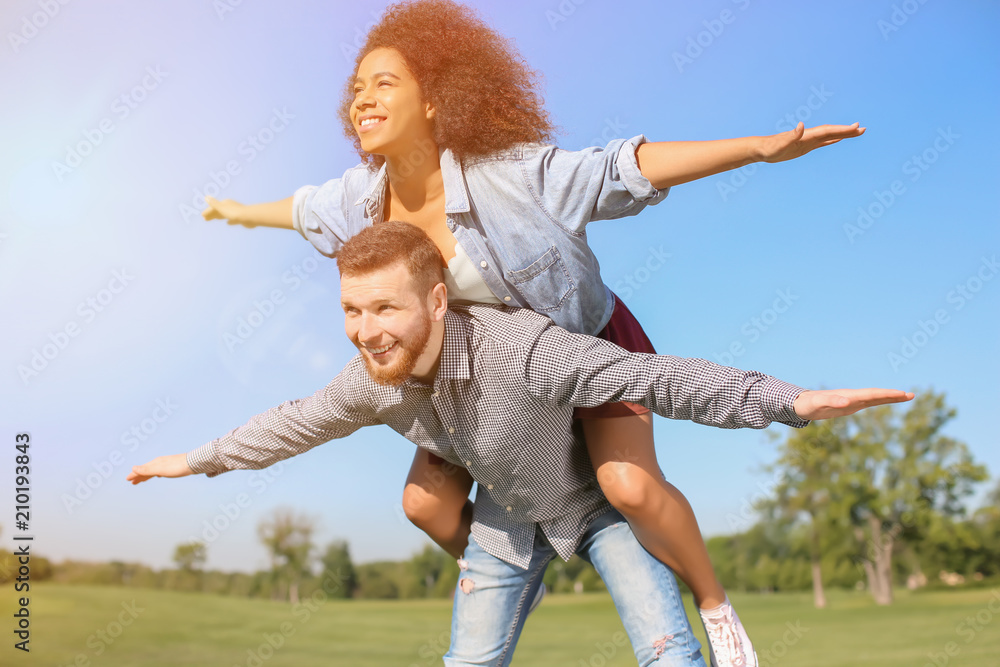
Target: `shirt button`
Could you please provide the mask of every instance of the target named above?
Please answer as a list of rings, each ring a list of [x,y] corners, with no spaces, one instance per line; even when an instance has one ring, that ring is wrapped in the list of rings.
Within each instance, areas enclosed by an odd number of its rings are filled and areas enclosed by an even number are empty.
[[[492,490],[494,488],[492,484],[488,484],[487,486],[488,490]]]
[[[507,512],[511,512],[512,510],[512,506],[507,505],[506,510]]]
[[[466,465],[470,467],[472,466],[472,462],[471,460],[467,460],[466,463]]]
[[[432,397],[436,397],[440,394],[439,393],[438,391],[434,391],[431,395]]]
[[[450,427],[449,426],[448,431],[452,435],[455,431],[454,427]]]
[[[504,299],[505,302],[507,302],[511,301],[511,297],[509,296],[505,296]]]
[[[488,264],[486,261],[481,261],[480,266],[483,268],[487,268]]]

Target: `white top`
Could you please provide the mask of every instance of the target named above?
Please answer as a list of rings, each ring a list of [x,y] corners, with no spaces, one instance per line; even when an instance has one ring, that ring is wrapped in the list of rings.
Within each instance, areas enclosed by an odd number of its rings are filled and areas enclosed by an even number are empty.
[[[447,290],[449,303],[465,304],[474,303],[484,303],[499,304],[504,303],[491,292],[470,258],[459,244],[455,244],[455,255],[444,270],[444,277]]]

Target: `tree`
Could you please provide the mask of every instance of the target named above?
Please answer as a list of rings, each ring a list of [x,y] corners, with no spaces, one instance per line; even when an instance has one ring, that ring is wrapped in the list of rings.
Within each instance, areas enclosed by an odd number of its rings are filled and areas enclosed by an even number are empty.
[[[187,572],[193,572],[201,569],[207,559],[207,552],[206,545],[199,541],[179,544],[175,549],[173,559],[180,569]]]
[[[314,545],[312,541],[312,536],[315,530],[315,520],[304,515],[296,515],[293,510],[286,508],[278,508],[258,524],[258,535],[268,550],[271,562],[271,572],[276,588],[276,593],[282,591],[283,586],[287,586],[288,598],[293,605],[299,602],[298,589],[304,575],[308,573]]]
[[[972,492],[972,485],[987,478],[985,467],[974,463],[966,445],[942,433],[943,428],[956,414],[956,410],[946,405],[944,395],[929,391],[919,394],[902,414],[892,406],[873,408],[845,418],[848,428],[843,472],[834,490],[851,501],[850,517],[861,552],[859,560],[876,603],[886,605],[892,602],[892,562],[894,547],[900,540],[916,546],[934,521],[936,515],[960,516],[965,512],[961,500]]]
[[[321,560],[324,571],[320,579],[326,580],[328,578],[335,583],[332,592],[327,585],[323,587],[331,597],[340,598],[351,598],[358,586],[358,578],[350,556],[348,543],[344,541],[336,541],[329,544]]]
[[[435,594],[436,584],[448,567],[455,562],[446,552],[427,543],[422,552],[415,555],[410,562],[414,575],[426,590],[425,595],[430,598]]]
[[[823,554],[822,543],[824,534],[829,531],[839,510],[843,510],[842,501],[832,492],[843,460],[844,422],[837,420],[823,420],[791,433],[779,449],[779,458],[768,469],[776,474],[775,498],[762,508],[774,515],[795,521],[804,520],[807,526],[809,555],[815,608],[825,608],[827,603],[824,590],[821,563]]]

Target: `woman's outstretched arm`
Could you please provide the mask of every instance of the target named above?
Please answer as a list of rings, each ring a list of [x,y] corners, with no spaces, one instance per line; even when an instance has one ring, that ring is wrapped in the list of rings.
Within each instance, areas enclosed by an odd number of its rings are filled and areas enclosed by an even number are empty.
[[[205,220],[224,219],[231,225],[239,224],[250,228],[260,226],[293,229],[293,197],[277,201],[250,205],[245,205],[230,199],[222,200],[217,200],[211,197],[205,197],[208,206],[202,213]]]
[[[850,125],[823,125],[807,129],[800,123],[795,129],[769,136],[755,136],[731,139],[706,141],[650,142],[641,144],[635,152],[641,173],[655,188],[660,189],[688,182],[757,162],[780,162],[799,157],[817,148],[839,142],[843,139],[860,136],[866,130],[857,123]]]

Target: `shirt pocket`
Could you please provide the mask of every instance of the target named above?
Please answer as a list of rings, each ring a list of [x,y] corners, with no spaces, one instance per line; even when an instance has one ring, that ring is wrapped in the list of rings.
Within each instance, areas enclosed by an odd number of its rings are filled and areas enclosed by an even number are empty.
[[[537,259],[523,269],[508,271],[507,276],[509,281],[525,299],[534,311],[542,313],[558,310],[566,299],[574,293],[576,288],[556,246],[552,246]]]

